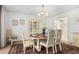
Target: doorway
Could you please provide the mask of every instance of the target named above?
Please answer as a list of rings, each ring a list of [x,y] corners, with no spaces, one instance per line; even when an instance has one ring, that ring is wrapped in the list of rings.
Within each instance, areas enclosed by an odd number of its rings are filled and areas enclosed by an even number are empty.
[[[68,17],[60,17],[56,20],[59,20],[61,25],[60,28],[61,26],[62,32],[62,39],[61,37],[62,42],[66,42],[67,44],[68,40]]]
[[[61,40],[64,42],[68,43],[68,17],[61,17],[60,20],[62,20],[63,24],[62,29],[62,36]]]

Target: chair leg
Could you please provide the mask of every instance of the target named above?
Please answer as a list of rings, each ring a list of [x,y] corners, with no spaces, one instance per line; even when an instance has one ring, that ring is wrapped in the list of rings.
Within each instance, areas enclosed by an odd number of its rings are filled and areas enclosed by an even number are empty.
[[[40,52],[41,50],[41,44],[40,46]]]
[[[48,55],[48,48],[46,48],[46,52]]]
[[[55,53],[54,49],[54,45],[52,48],[53,52],[53,55]]]
[[[25,53],[26,49],[27,48],[23,47],[24,55]]]
[[[61,43],[59,44],[60,50],[61,52],[62,50]]]
[[[33,52],[35,52],[34,45],[33,46]]]
[[[55,51],[57,54],[57,48],[55,44]]]
[[[11,39],[11,45],[13,45],[13,41]]]

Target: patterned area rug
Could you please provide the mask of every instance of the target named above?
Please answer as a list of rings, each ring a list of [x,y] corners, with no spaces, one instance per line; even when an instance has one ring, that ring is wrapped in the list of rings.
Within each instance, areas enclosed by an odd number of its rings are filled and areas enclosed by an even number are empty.
[[[66,44],[63,43],[62,46],[63,50],[61,51],[59,50],[59,46],[57,46],[57,54],[79,54],[79,48],[77,47]],[[17,45],[13,45],[11,48],[9,52],[9,54],[23,54],[23,48],[22,44],[15,44]],[[33,50],[33,48],[32,47],[28,47],[27,49],[26,47],[26,54],[46,54],[46,48],[44,47],[42,47],[40,52],[37,52],[36,49],[34,53]],[[49,50],[49,54],[53,54],[52,49],[50,46]]]

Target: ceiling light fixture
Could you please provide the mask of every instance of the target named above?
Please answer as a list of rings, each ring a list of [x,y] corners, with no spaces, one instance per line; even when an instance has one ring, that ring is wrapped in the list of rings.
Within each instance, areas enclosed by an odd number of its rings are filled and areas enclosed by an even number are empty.
[[[38,16],[41,17],[47,17],[48,15],[47,9],[46,6],[42,5],[42,7],[41,5],[42,9],[40,13],[38,13]]]

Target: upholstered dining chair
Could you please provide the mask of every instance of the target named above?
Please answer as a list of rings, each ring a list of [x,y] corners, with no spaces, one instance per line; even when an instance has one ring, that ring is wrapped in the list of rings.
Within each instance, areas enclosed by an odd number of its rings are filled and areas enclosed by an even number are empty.
[[[54,34],[55,34],[54,30],[50,30],[49,32],[48,30],[48,34],[47,41],[41,41],[40,44],[40,48],[42,46],[46,47],[46,52],[48,55],[48,48],[51,47],[52,47],[53,53],[55,52],[54,47],[55,45],[54,40],[55,42],[54,38]]]
[[[61,40],[62,34],[62,30],[61,29],[57,29],[55,32],[55,48],[57,54],[57,47],[56,46],[59,45],[60,51],[62,51]]]
[[[33,53],[34,51],[34,44],[33,40],[29,39],[26,39],[25,36],[24,31],[22,36],[23,44],[23,50],[25,54],[25,52],[27,47],[32,47],[33,45]]]

